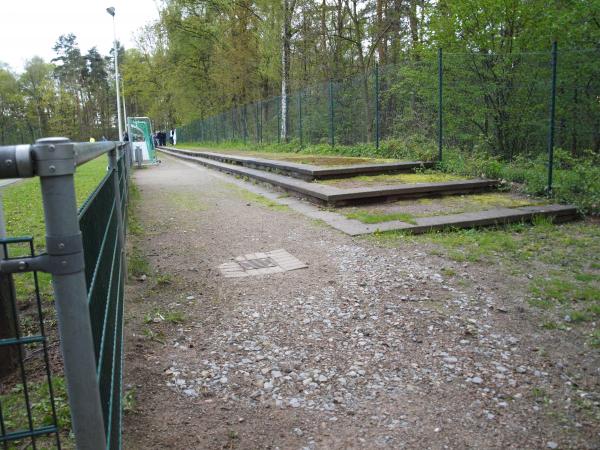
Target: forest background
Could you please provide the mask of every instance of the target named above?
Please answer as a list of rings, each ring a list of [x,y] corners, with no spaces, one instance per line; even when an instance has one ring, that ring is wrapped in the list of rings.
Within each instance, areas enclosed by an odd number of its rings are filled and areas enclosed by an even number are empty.
[[[533,160],[546,154],[552,74],[551,44],[558,41],[556,137],[560,162],[596,167],[600,150],[600,0],[163,0],[159,20],[138,32],[135,49],[118,48],[128,115],[150,116],[156,129],[180,127],[186,140],[220,141],[249,139],[257,144],[278,143],[296,150],[299,138],[305,144],[330,144],[369,147],[355,152],[372,152],[375,139],[385,141],[378,150],[382,156],[406,156],[397,149],[409,147],[433,156],[439,133],[439,49],[443,49],[444,146],[475,155],[482,153],[502,161]],[[80,50],[74,35],[64,34],[55,45],[56,58],[49,62],[33,57],[20,75],[0,66],[0,144],[31,142],[40,136],[61,135],[77,140],[116,136],[112,55],[102,56],[94,48],[85,53]],[[587,202],[597,207],[597,193]],[[297,113],[304,114],[299,126]]]

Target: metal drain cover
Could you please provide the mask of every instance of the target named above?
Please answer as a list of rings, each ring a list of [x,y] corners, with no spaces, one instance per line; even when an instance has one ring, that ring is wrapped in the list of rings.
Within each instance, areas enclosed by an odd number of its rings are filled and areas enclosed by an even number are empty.
[[[234,261],[229,262],[222,264],[218,267],[223,276],[231,278],[238,277],[243,277],[255,275],[263,275],[288,271],[307,267],[307,265],[283,249],[280,249],[269,252],[263,253],[264,252],[254,253],[236,257]]]
[[[249,270],[258,269],[277,266],[277,265],[272,258],[260,258],[258,259],[253,259],[242,261],[238,261],[238,264],[245,270]]]

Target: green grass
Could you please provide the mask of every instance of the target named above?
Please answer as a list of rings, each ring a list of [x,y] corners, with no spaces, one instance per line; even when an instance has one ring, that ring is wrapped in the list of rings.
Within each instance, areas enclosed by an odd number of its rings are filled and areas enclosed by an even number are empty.
[[[178,191],[171,192],[165,193],[170,203],[183,210],[195,212],[202,211],[206,210],[206,206],[203,202],[199,200],[199,196],[195,193]]]
[[[8,432],[28,429],[28,418],[25,406],[23,385],[18,384],[9,392],[0,397],[4,423]],[[40,381],[27,383],[34,427],[38,428],[52,424],[52,409],[47,382]],[[52,377],[52,383],[57,417],[63,448],[74,448],[74,442],[70,436],[71,420],[64,377]],[[54,436],[41,436],[36,439],[39,448],[54,448]],[[11,443],[19,448],[26,444],[27,440],[15,441]]]
[[[537,218],[532,225],[516,224],[500,228],[457,230],[451,233],[437,232],[419,236],[412,236],[397,232],[378,233],[367,238],[381,245],[396,247],[407,241],[430,247],[430,252],[458,262],[469,262],[491,266],[523,278],[526,300],[533,306],[550,315],[542,328],[551,329],[562,329],[562,320],[568,315],[573,326],[585,323],[600,323],[600,226],[592,221],[557,225],[552,225],[547,218]]]
[[[166,343],[166,337],[163,331],[155,331],[148,327],[145,327],[142,331],[142,333],[146,339],[165,345]]]
[[[384,213],[370,212],[362,210],[352,211],[354,212],[345,213],[345,216],[350,219],[355,219],[368,224],[373,224],[382,222],[399,220],[400,221],[412,224],[416,224],[414,216],[408,213]]]
[[[369,185],[376,184],[406,184],[429,183],[446,182],[450,181],[465,180],[465,177],[439,172],[426,171],[428,172],[407,173],[389,174],[384,174],[369,176],[359,176],[348,178],[324,180],[318,182],[327,185],[359,184],[365,184]]]
[[[290,209],[287,205],[281,204],[268,198],[241,188],[236,185],[231,183],[227,183],[226,186],[236,193],[240,197],[246,201],[256,203],[273,210],[278,211],[290,211]]]
[[[591,347],[594,348],[600,348],[600,328],[596,328],[590,335],[590,339],[589,342]]]
[[[141,196],[139,190],[131,178],[129,184],[128,208],[127,217],[127,234],[135,236],[141,236],[144,231],[142,227],[136,214],[136,205],[138,205],[141,200]]]
[[[33,236],[37,253],[45,249],[45,226],[39,178],[22,180],[3,189],[3,197],[4,213],[6,222],[7,236],[13,237],[20,236]],[[78,167],[74,178],[77,201],[80,207],[106,174],[107,162],[105,158],[98,158],[82,166]],[[34,293],[32,274],[25,274],[14,277],[18,301],[24,301],[30,299]],[[40,289],[44,298],[49,298],[51,294],[51,278],[49,274],[39,272],[38,276],[40,283]]]
[[[164,312],[160,308],[156,308],[144,316],[144,323],[146,324],[159,323],[164,321],[169,323],[176,324],[182,324],[185,320],[185,315],[180,311],[171,310]]]
[[[137,206],[141,200],[141,196],[139,190],[131,179],[129,185],[129,190],[127,222],[127,228],[128,234],[134,238],[129,241],[131,243],[128,248],[127,255],[127,269],[129,277],[136,278],[150,273],[150,264],[139,247],[135,243],[135,237],[139,237],[144,234],[144,230],[139,221],[137,214]]]
[[[544,204],[545,200],[534,199],[526,197],[520,197],[500,192],[455,196],[448,196],[437,198],[428,198],[405,200],[401,200],[378,207],[357,207],[338,210],[348,218],[360,220],[361,222],[371,224],[388,221],[399,220],[416,225],[416,218],[447,215],[478,211],[495,208],[515,208],[524,206]]]
[[[156,277],[156,284],[159,286],[166,286],[171,285],[173,281],[173,277],[169,274],[161,274]]]
[[[386,163],[395,161],[394,159],[386,158],[358,157],[331,155],[316,154],[291,152],[287,151],[270,151],[262,147],[257,148],[251,147],[227,146],[229,145],[217,146],[210,145],[210,149],[215,149],[227,154],[264,158],[303,164],[322,166],[332,166],[375,163]],[[177,148],[192,150],[206,149],[206,145],[199,143],[188,143],[178,145]]]
[[[138,248],[133,245],[128,253],[128,262],[127,269],[130,277],[136,278],[150,273],[150,265],[148,261]]]
[[[185,316],[182,312],[178,311],[170,311],[165,314],[165,320],[170,323],[175,324],[180,324],[184,322],[185,320]]]
[[[7,236],[19,236],[30,235],[34,237],[37,248],[45,248],[45,232],[44,219],[39,178],[32,178],[10,185],[3,189],[3,198],[7,232]],[[94,190],[106,174],[107,162],[104,158],[98,158],[78,168],[75,175],[75,188],[78,205],[81,205]]]

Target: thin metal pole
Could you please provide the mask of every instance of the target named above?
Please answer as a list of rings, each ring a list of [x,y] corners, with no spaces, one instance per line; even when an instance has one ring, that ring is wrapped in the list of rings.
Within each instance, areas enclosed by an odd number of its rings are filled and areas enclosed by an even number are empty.
[[[334,114],[333,91],[333,83],[331,79],[329,79],[329,108],[330,128],[330,145],[333,147],[335,144],[334,129]]]
[[[376,115],[375,113],[376,136],[376,148],[379,149],[380,143],[380,120],[379,97],[379,66],[378,62],[375,66],[375,109]]]
[[[125,99],[124,90],[124,82],[122,77],[120,78],[121,82],[121,93],[123,105],[123,114],[124,118],[123,120],[125,128],[125,131],[128,132],[127,116],[127,112]]]
[[[260,117],[259,115],[260,122],[260,128],[259,126],[260,134],[260,142],[262,145],[263,139],[263,105],[262,101],[259,101],[260,109]]]
[[[302,101],[303,91],[301,88],[298,92],[298,102],[299,124],[299,136],[300,146],[302,149],[303,145],[303,132],[302,111]]]
[[[438,48],[438,88],[439,86],[438,95],[438,161],[441,162],[442,160],[443,134],[443,57],[442,48]]]
[[[248,105],[244,104],[243,109],[243,140],[245,146],[247,142],[247,106]]]
[[[255,115],[256,135],[256,143],[260,142],[259,141],[259,104],[257,101],[255,104]]]
[[[549,132],[548,141],[548,178],[547,193],[552,195],[553,181],[553,161],[554,145],[555,123],[556,94],[557,68],[557,43],[555,40],[552,45],[552,68],[550,114]]]
[[[231,133],[232,141],[236,140],[235,139],[235,124],[234,109],[236,108],[232,108],[231,111]]]
[[[74,432],[78,449],[106,449],[106,442],[100,396],[96,374],[96,365],[87,296],[87,290],[83,263],[81,267],[70,273],[52,275],[58,324]],[[48,254],[59,258],[69,256],[60,250],[61,246],[71,248],[82,254],[83,250],[79,225],[73,173],[54,176],[40,176],[47,242],[56,242],[57,246],[48,245]],[[38,145],[54,146],[57,153],[72,145],[68,139],[59,139],[39,139]]]
[[[281,142],[281,102],[277,100],[277,127],[278,131],[277,138],[277,143],[280,144]]]
[[[117,105],[117,115],[118,125],[119,141],[123,141],[123,133],[121,112],[120,95],[119,79],[118,62],[118,50],[116,34],[116,24],[115,15],[113,14],[113,23],[114,45],[114,58],[115,80],[116,87]]]

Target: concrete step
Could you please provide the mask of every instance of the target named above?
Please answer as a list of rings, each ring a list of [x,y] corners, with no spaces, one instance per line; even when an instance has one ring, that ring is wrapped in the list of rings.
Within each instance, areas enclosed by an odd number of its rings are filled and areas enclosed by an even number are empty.
[[[388,173],[412,172],[418,169],[433,167],[435,163],[418,161],[400,162],[373,164],[359,164],[347,166],[340,166],[322,167],[306,164],[302,164],[284,161],[273,160],[256,157],[237,155],[232,155],[215,152],[184,150],[171,147],[161,147],[169,151],[189,156],[197,156],[229,164],[233,164],[256,169],[271,171],[309,181],[324,179],[343,178],[364,175],[374,175]]]
[[[553,223],[559,223],[579,219],[579,213],[575,207],[568,205],[545,205],[543,206],[530,206],[514,208],[496,208],[483,211],[416,218],[414,224],[398,221],[391,221],[374,224],[366,224],[354,219],[336,220],[332,226],[350,235],[357,235],[370,234],[375,232],[396,231],[402,231],[414,234],[420,234],[435,230],[469,228],[499,225],[513,223],[531,222],[534,217],[541,216],[552,218]]]
[[[386,201],[409,198],[418,198],[443,195],[468,194],[484,191],[496,188],[499,183],[495,180],[484,180],[480,179],[433,183],[403,184],[363,188],[341,189],[337,187],[307,182],[303,180],[237,165],[229,164],[198,156],[194,152],[176,151],[163,147],[159,150],[176,157],[192,161],[220,171],[250,178],[273,185],[317,203],[332,206],[342,206],[352,204]]]

